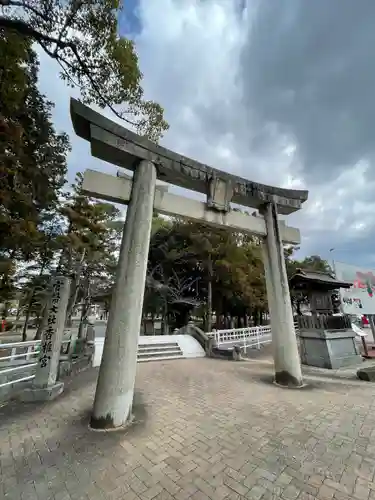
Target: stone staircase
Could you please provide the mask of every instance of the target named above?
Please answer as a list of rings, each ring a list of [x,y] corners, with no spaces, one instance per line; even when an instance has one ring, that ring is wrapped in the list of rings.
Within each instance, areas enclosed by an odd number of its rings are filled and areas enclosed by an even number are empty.
[[[181,359],[206,357],[205,351],[197,340],[190,335],[181,335],[159,336],[140,336],[138,344],[137,361],[139,362],[162,361],[172,359]],[[104,342],[104,337],[95,337],[95,348],[93,362],[93,367],[100,366],[103,352]]]
[[[157,361],[182,358],[183,357],[183,353],[178,343],[172,341],[166,342],[155,344],[157,343],[143,343],[138,345],[137,362],[144,362]]]

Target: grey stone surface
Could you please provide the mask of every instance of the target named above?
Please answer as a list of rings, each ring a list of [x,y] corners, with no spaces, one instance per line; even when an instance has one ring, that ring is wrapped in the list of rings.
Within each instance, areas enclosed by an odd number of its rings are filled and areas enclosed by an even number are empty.
[[[66,313],[70,290],[70,282],[69,278],[62,276],[56,276],[52,282],[49,297],[49,301],[46,308],[40,348],[40,353],[33,383],[33,387],[38,388],[54,387],[58,374],[61,346],[63,338]]]
[[[88,430],[88,417],[92,404],[97,371],[92,369],[68,384],[60,398],[42,405],[32,404],[24,406],[13,404],[0,408],[0,465],[1,469],[0,498],[14,500],[96,500],[197,499],[324,500],[375,500],[375,438],[374,385],[348,381],[321,383],[315,382],[302,391],[284,391],[267,382],[272,376],[272,366],[255,361],[232,363],[204,358],[138,365],[135,413],[138,421],[124,433],[108,433],[94,434]]]
[[[56,382],[55,384],[44,388],[39,388],[35,387],[27,388],[19,395],[20,399],[24,402],[29,402],[48,401],[52,400],[56,398],[63,392],[64,388],[64,382]]]
[[[275,371],[275,382],[282,386],[296,388],[303,385],[300,359],[294,325],[294,321],[284,255],[284,247],[282,242],[276,204],[270,203],[263,208],[267,231],[267,235],[263,242],[262,247],[267,293],[271,324]]]
[[[156,181],[156,169],[154,164],[143,160],[138,166],[135,172],[131,198],[126,217],[117,268],[116,281],[112,297],[98,382],[95,397],[94,409],[90,424],[93,429],[104,429],[120,427],[126,424],[131,417],[137,361],[137,351],[142,315],[143,300],[145,285]]]
[[[302,203],[307,200],[308,192],[303,190],[285,189],[256,183],[213,168],[176,153],[148,140],[119,125],[74,99],[71,99],[71,115],[74,128],[77,135],[91,142],[91,151],[94,156],[119,166],[132,170],[139,160],[153,161],[157,165],[160,179],[184,188],[207,194],[208,190],[208,179],[219,179],[221,185],[226,183],[226,188],[221,187],[225,192],[225,199],[241,205],[258,208],[268,201],[276,201],[280,213],[288,214],[301,208]],[[208,200],[215,201],[212,193]],[[231,189],[231,196],[227,191]]]
[[[228,347],[216,346],[214,346],[210,351],[210,356],[214,358],[220,359],[224,359],[232,361],[240,361],[242,358],[241,351],[241,347],[237,345],[236,345]]]
[[[92,362],[93,354],[82,356],[78,358],[66,360],[60,360],[59,367],[59,372],[58,376],[59,380],[65,377],[79,373],[79,372],[88,368],[92,366]]]
[[[355,333],[351,330],[305,330],[301,329],[299,334],[301,359],[302,363],[307,365],[330,369],[336,369],[347,366],[359,364],[363,358],[359,354],[355,338]]]
[[[169,216],[175,216],[197,221],[202,221],[209,226],[218,227],[224,226],[232,231],[256,235],[262,237],[266,235],[265,219],[255,214],[251,214],[232,209],[228,212],[221,212],[209,207],[208,200],[205,202],[167,192],[164,186],[156,186],[154,208],[157,212]],[[113,203],[126,204],[131,200],[132,181],[93,170],[85,170],[82,188],[85,194],[92,197],[102,199]],[[280,221],[280,228],[282,240],[288,244],[300,244],[300,233],[298,229],[286,225],[285,221]]]
[[[357,371],[357,377],[361,380],[365,381],[369,381],[374,382],[375,380],[375,366],[367,366],[369,367],[361,368]]]

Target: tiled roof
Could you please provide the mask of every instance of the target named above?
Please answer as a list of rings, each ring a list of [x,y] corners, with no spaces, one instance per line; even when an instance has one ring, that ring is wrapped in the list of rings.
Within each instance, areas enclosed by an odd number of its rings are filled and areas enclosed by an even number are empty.
[[[297,269],[296,273],[292,277],[290,280],[292,282],[307,282],[323,284],[335,286],[337,288],[350,288],[353,284],[349,282],[338,281],[331,273],[322,272],[318,271],[310,270]]]

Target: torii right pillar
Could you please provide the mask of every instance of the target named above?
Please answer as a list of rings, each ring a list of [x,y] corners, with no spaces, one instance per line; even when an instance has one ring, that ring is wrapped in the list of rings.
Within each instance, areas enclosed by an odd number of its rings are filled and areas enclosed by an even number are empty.
[[[264,208],[263,213],[266,224],[267,234],[263,242],[264,263],[268,302],[271,322],[273,351],[275,370],[275,383],[283,387],[298,388],[303,386],[301,366],[296,336],[288,281],[283,246],[281,237],[276,202],[270,202]]]

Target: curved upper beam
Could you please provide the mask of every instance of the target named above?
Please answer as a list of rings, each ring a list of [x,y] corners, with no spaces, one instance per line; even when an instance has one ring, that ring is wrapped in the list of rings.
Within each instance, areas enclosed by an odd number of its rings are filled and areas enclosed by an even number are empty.
[[[156,164],[159,179],[172,184],[209,195],[213,179],[219,179],[221,186],[225,185],[225,198],[229,195],[229,201],[248,207],[261,208],[265,203],[274,201],[277,205],[280,214],[289,214],[300,209],[302,204],[308,197],[308,191],[287,189],[259,184],[213,168],[181,155],[154,143],[143,137],[138,135],[107,118],[78,101],[72,98],[70,105],[70,111],[74,129],[77,135],[91,142],[91,151],[93,156],[127,169],[134,170],[139,160],[149,160]]]

